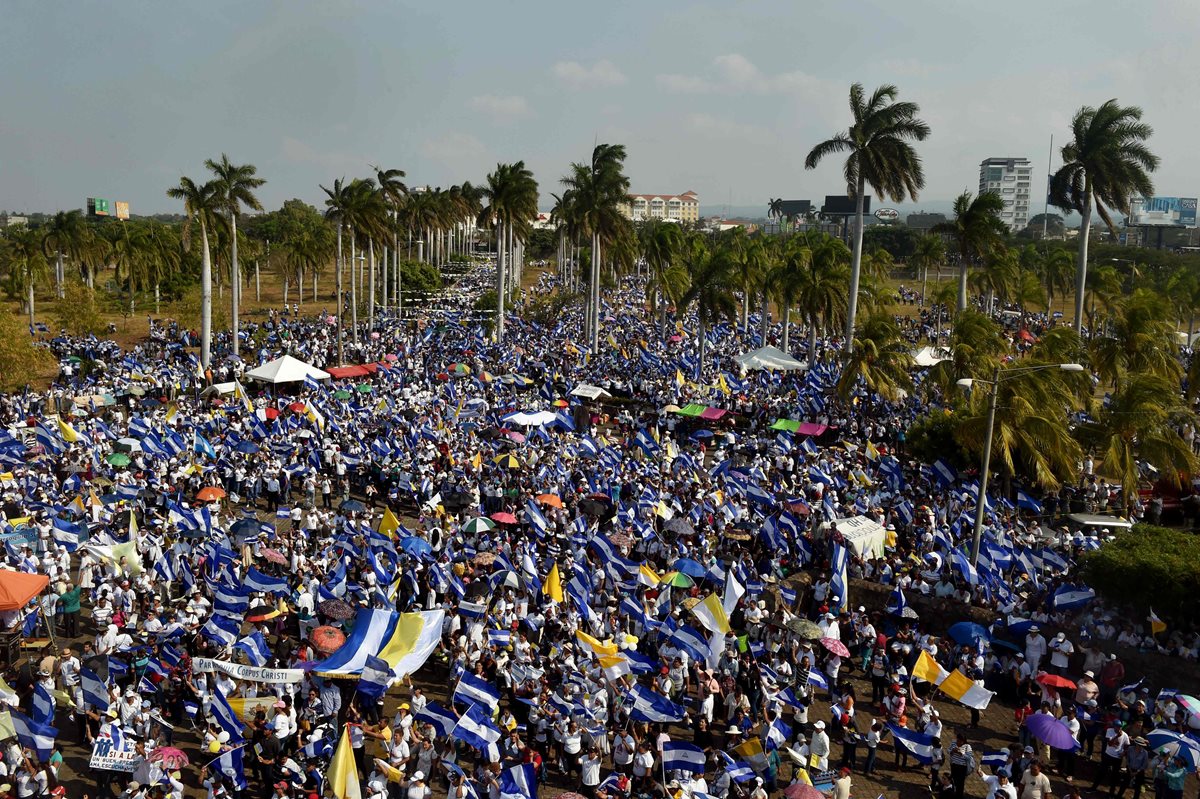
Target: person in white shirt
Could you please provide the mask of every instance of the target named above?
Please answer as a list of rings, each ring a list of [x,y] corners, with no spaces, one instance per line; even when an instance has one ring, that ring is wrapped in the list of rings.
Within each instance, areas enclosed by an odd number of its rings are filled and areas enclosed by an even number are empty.
[[[981,766],[977,768],[977,773],[987,787],[988,791],[986,799],[1017,799],[1017,790],[1010,782],[1007,774],[1000,772],[995,775],[986,775]]]
[[[1059,632],[1049,645],[1050,655],[1050,672],[1063,676],[1067,674],[1069,667],[1069,660],[1074,651],[1074,646],[1066,637],[1065,632]]]
[[[1035,674],[1040,667],[1040,662],[1047,652],[1047,644],[1045,639],[1040,633],[1040,628],[1037,624],[1030,627],[1026,639],[1025,656],[1027,663]]]

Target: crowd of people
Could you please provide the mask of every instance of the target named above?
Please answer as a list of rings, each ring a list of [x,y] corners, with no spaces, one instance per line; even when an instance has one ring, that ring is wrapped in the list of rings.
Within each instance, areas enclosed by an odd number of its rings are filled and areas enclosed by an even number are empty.
[[[700,364],[687,317],[663,340],[641,310],[644,287],[632,278],[605,294],[601,351],[587,353],[577,312],[543,324],[513,314],[498,345],[479,321],[448,313],[411,321],[385,317],[346,334],[343,359],[364,369],[339,379],[336,317],[288,309],[242,327],[239,355],[219,336],[210,369],[200,368],[186,329],[154,323],[149,340],[127,351],[108,340],[59,336],[48,343],[63,367],[51,390],[0,397],[0,457],[9,568],[49,578],[48,589],[25,609],[0,615],[0,627],[56,643],[25,670],[10,669],[0,695],[11,707],[14,740],[3,756],[0,796],[179,797],[196,781],[214,797],[370,796],[534,799],[540,791],[574,790],[589,797],[764,798],[816,790],[846,799],[856,778],[914,788],[903,772],[923,768],[933,794],[1031,799],[1099,790],[1180,798],[1200,752],[1200,706],[1189,696],[1125,672],[1115,645],[1156,651],[1195,668],[1200,634],[1179,628],[1164,632],[1103,605],[1075,574],[1079,552],[1104,545],[1101,536],[1057,532],[1054,496],[1015,504],[992,495],[978,562],[970,556],[977,485],[940,462],[920,463],[905,454],[905,430],[928,406],[924,396],[888,401],[860,387],[848,403],[835,396],[838,339],[823,339],[806,371],[742,373],[735,357],[762,344],[757,325],[715,324]],[[303,380],[259,383],[246,373],[284,353],[308,364]],[[466,308],[489,278],[480,265],[456,286]],[[866,548],[849,536],[846,519],[879,526],[879,544]],[[856,580],[882,585],[887,606],[855,594]],[[100,751],[124,753],[120,767],[87,769]],[[955,728],[943,726],[942,711],[965,706],[971,713]],[[977,750],[981,727],[1013,745]],[[780,419],[813,425],[805,436],[775,424]],[[949,621],[992,620],[956,634]],[[555,290],[548,276],[531,293]],[[73,781],[62,770],[75,752]]]

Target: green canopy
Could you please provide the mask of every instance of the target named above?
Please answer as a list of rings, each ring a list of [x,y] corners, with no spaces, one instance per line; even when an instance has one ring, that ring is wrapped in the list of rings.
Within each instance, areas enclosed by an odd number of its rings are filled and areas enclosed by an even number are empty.
[[[352,395],[351,392],[341,389],[342,390],[335,391],[333,395],[334,398],[340,400],[345,400],[350,399]]]
[[[691,403],[675,412],[681,415],[693,417],[698,417],[707,409],[705,405]]]
[[[796,432],[799,428],[801,423],[799,421],[784,419],[777,419],[774,424],[770,426],[770,429],[779,431]]]
[[[357,386],[357,391],[361,393],[370,393],[373,389],[371,385],[367,383],[362,383]]]
[[[108,454],[105,459],[111,465],[120,467],[127,466],[131,463],[131,459],[127,454],[120,452]]]

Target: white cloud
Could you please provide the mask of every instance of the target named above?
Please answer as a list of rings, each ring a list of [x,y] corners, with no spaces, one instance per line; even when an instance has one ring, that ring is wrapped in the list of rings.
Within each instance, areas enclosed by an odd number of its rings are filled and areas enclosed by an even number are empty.
[[[352,154],[338,151],[320,151],[306,143],[292,137],[284,137],[280,147],[280,153],[285,160],[292,163],[317,165],[327,172],[338,173],[350,173],[365,170],[369,159]]]
[[[607,88],[625,84],[628,80],[618,67],[608,60],[600,60],[589,66],[576,61],[565,61],[555,63],[552,68],[552,74],[559,80],[570,87],[578,89],[595,88]]]
[[[525,98],[521,96],[482,95],[471,98],[468,102],[468,107],[472,110],[490,117],[493,122],[500,124],[510,123],[520,118],[530,114],[530,108]]]
[[[762,142],[770,138],[768,132],[757,126],[741,123],[725,117],[719,117],[704,113],[694,113],[687,116],[685,120],[687,126],[694,134],[711,139],[736,140],[743,143],[755,143]]]
[[[487,149],[482,142],[471,134],[459,132],[454,132],[429,140],[423,144],[421,151],[424,156],[445,166],[461,171],[484,161],[487,154]]]
[[[662,74],[656,76],[656,83],[667,91],[692,94],[717,93],[788,94],[809,97],[824,96],[830,84],[807,73],[798,70],[771,75],[765,74],[752,62],[740,53],[723,54],[713,59],[713,77],[709,78],[700,75]]]

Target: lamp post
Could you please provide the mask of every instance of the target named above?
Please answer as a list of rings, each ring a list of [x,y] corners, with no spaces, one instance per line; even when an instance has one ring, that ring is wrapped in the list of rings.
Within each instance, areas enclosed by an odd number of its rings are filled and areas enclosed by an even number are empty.
[[[969,378],[958,380],[957,385],[968,390],[977,382],[986,382],[990,384],[986,429],[976,506],[976,511],[973,532],[973,543],[971,559],[972,566],[976,566],[979,558],[986,504],[986,496],[990,470],[990,462],[998,389],[1001,382],[1013,376],[1051,369],[1056,369],[1066,372],[1082,372],[1085,368],[1077,363],[1060,363],[1011,368],[1002,371],[997,365],[990,381],[980,381]]]

